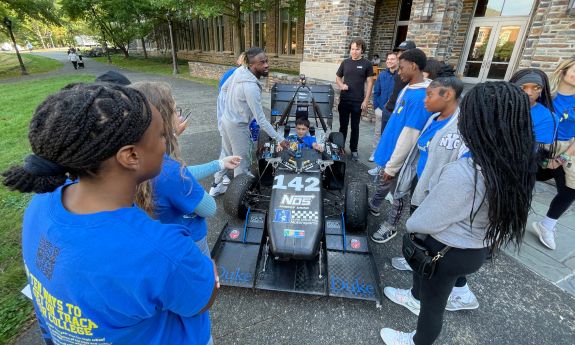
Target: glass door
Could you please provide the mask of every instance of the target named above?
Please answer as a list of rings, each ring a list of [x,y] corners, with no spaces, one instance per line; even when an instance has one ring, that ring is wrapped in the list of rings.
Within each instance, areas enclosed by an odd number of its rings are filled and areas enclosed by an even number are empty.
[[[468,43],[464,53],[465,58],[460,67],[463,82],[476,83],[488,80],[502,80],[511,76],[514,64],[519,53],[526,22],[524,19],[518,20],[499,20],[488,19],[484,20],[476,20],[472,26],[468,38]]]

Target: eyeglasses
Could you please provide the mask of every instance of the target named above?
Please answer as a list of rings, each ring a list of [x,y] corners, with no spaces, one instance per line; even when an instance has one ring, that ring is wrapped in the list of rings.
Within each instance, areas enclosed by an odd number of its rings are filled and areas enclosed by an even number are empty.
[[[182,109],[181,107],[177,107],[176,110],[176,114],[177,112],[178,116],[182,122],[184,121],[191,115],[192,111],[191,109],[187,108]]]

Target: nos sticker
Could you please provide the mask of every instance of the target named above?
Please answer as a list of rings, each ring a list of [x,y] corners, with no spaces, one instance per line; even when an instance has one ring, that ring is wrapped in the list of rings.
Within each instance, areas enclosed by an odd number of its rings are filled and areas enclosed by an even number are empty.
[[[351,240],[350,244],[353,249],[359,249],[361,246],[361,242],[357,239],[351,239]]]
[[[304,238],[305,236],[305,232],[306,231],[302,230],[284,229],[284,237],[295,238]]]

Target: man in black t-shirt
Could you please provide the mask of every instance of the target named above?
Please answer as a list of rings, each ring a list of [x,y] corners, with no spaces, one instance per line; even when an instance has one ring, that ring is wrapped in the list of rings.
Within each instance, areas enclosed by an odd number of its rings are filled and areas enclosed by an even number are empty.
[[[340,125],[339,132],[343,134],[344,140],[347,136],[348,125],[351,117],[351,127],[350,148],[353,160],[357,161],[359,157],[357,152],[359,136],[359,125],[362,111],[367,109],[373,86],[373,70],[372,63],[362,56],[366,46],[362,39],[353,39],[350,45],[350,58],[344,60],[341,64],[336,74],[336,82],[340,90],[340,101],[338,107],[339,119]],[[364,86],[367,79],[367,88]]]

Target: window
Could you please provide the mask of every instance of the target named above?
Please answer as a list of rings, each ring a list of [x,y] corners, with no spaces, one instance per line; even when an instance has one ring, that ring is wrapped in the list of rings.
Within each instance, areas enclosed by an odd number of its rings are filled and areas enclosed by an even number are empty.
[[[297,44],[297,17],[291,16],[289,12],[289,8],[282,8],[280,11],[280,54],[291,55],[296,54]]]
[[[266,19],[266,11],[256,11],[253,13],[252,38],[252,45],[257,46],[265,50],[266,45],[266,41],[265,39],[267,26]]]
[[[207,51],[211,50],[210,47],[209,23],[209,19],[201,19],[200,24],[201,45],[201,50],[203,51]]]
[[[214,18],[215,31],[215,49],[218,51],[223,51],[224,49],[224,31],[223,16],[219,16],[219,17]]]
[[[410,18],[412,5],[413,1],[411,0],[402,0],[400,7],[399,14],[396,31],[394,48],[398,46],[402,42],[406,40],[408,31],[409,20]]]
[[[477,17],[510,16],[528,16],[531,12],[534,0],[478,0],[474,16]]]

